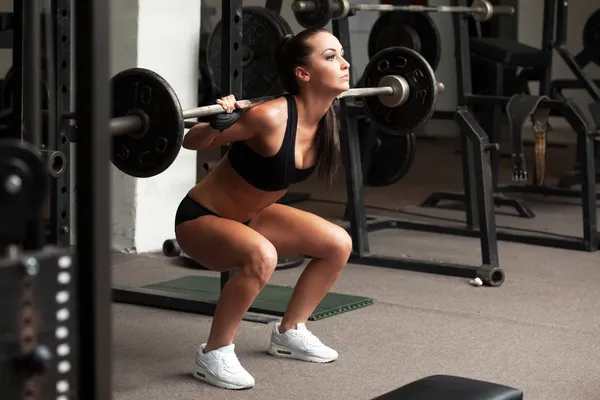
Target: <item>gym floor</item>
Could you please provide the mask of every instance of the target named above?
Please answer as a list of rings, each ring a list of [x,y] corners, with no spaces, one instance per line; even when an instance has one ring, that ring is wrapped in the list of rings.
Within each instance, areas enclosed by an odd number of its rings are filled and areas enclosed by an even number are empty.
[[[597,400],[600,395],[600,295],[600,258],[598,254],[503,242],[499,242],[500,264],[506,273],[506,282],[499,288],[470,286],[467,279],[349,264],[333,288],[333,292],[372,297],[376,304],[307,324],[310,330],[341,353],[337,362],[322,365],[274,358],[266,353],[272,326],[243,321],[235,340],[238,357],[257,382],[253,390],[236,392],[215,388],[191,378],[195,347],[207,338],[211,317],[121,304],[113,305],[114,398],[118,400],[178,399],[182,400],[213,399],[370,399],[426,376],[437,374],[450,374],[495,382],[522,389],[528,400],[570,399]],[[417,206],[433,191],[461,189],[460,156],[454,153],[459,143],[454,140],[421,140],[418,144],[415,163],[409,174],[400,183],[382,188],[366,188],[366,204],[400,210],[396,212],[368,209],[371,215],[389,215],[416,219],[415,213],[427,216],[440,223],[440,219],[464,220],[464,212],[456,207],[425,209]],[[396,230],[388,230],[370,234],[372,253],[476,265],[481,262],[478,239]],[[543,232],[581,235],[581,208],[577,199],[526,196],[537,217],[531,220],[517,217],[513,209],[497,209],[497,225],[539,230]],[[114,254],[113,281],[120,285],[145,285],[194,274],[218,276],[213,272],[184,268],[160,254]],[[330,202],[308,201],[294,205],[332,219],[342,218],[345,198],[344,178],[341,172],[332,189],[326,189],[315,178],[293,188],[295,192],[310,192],[313,198]],[[573,166],[574,150],[573,146],[566,149],[548,149],[549,182]],[[302,271],[301,267],[275,272],[270,284],[293,286]],[[502,182],[509,183],[510,172],[508,160],[502,159]]]

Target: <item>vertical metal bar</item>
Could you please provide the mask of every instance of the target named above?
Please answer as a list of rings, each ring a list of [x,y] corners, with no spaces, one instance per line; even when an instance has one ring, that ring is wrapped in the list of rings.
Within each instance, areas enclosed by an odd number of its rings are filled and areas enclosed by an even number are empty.
[[[472,94],[471,68],[471,56],[469,43],[468,22],[468,16],[457,13],[452,15],[455,41],[456,67],[457,72],[458,104],[459,107],[468,107],[467,97]],[[477,194],[476,184],[473,178],[474,174],[475,157],[473,144],[463,130],[461,130],[462,164],[462,171],[465,202],[466,224],[468,228],[476,229],[479,227]],[[459,6],[466,5],[465,1],[453,0],[452,5]]]
[[[347,195],[348,200],[347,213],[350,224],[350,234],[352,238],[354,254],[365,255],[370,251],[364,201],[364,188],[361,162],[360,145],[358,135],[357,122],[355,117],[351,117],[348,108],[348,99],[342,98],[339,102],[339,108],[341,124],[340,131],[344,133],[340,135],[340,140],[342,161],[345,167]],[[351,65],[351,49],[349,25],[347,19],[332,21],[332,30],[344,49],[346,59]],[[350,76],[352,87],[352,72]]]
[[[22,66],[23,86],[23,139],[32,144],[35,148],[40,149],[42,144],[40,87],[41,77],[41,39],[40,4],[39,0],[23,1],[22,10],[23,60]],[[23,247],[27,250],[38,249],[44,246],[45,230],[43,214],[43,208],[40,208],[35,217],[29,222],[25,240]]]
[[[499,266],[499,260],[495,214],[493,183],[490,154],[491,149],[488,137],[479,124],[466,108],[462,107],[457,110],[457,122],[463,132],[471,131],[469,142],[472,146],[477,157],[474,163],[474,180],[476,183],[476,199],[478,202],[478,224],[480,227],[480,239],[482,262],[483,265]]]
[[[542,50],[549,53],[553,52],[555,37],[556,20],[555,20],[558,1],[565,1],[563,0],[545,0],[544,3],[543,24],[542,45]],[[540,81],[539,88],[539,95],[550,95],[552,76],[552,66],[551,62],[545,69]],[[559,30],[561,29],[559,25]]]
[[[41,31],[40,22],[40,8],[39,0],[30,0],[23,3],[23,90],[24,94],[23,99],[23,113],[24,139],[38,149],[42,146],[41,131],[41,111],[40,92],[41,70],[40,66],[41,62],[41,50],[40,35]]]
[[[557,1],[556,10],[556,14],[555,23],[556,25],[554,43],[556,45],[562,45],[566,44],[567,36],[568,7],[568,0],[561,0]],[[546,33],[544,29],[543,34],[543,40],[545,44],[549,37],[544,36]]]
[[[21,138],[22,132],[22,121],[23,115],[22,100],[23,86],[22,88],[23,76],[23,25],[23,1],[13,1],[13,37],[12,58],[13,90],[12,107],[13,113],[11,122],[13,127],[11,130],[12,134],[11,136],[17,138]]]
[[[597,217],[595,179],[594,141],[591,135],[590,137],[588,125],[582,111],[573,100],[569,99],[565,103],[562,114],[576,133],[580,144],[577,146],[578,158],[580,161],[581,185],[582,214],[583,230],[583,242],[584,248],[588,251],[594,251],[598,250],[600,240],[597,225]]]
[[[78,308],[78,347],[79,398],[90,400],[108,400],[112,398],[111,381],[111,287],[109,209],[110,190],[109,181],[109,32],[109,2],[101,0],[75,2],[76,106],[79,130],[86,133],[78,137],[76,157],[77,175],[77,226],[78,268],[76,277]]]
[[[222,80],[221,84],[223,95],[232,94],[238,99],[242,99],[242,54],[241,50],[243,41],[243,35],[242,0],[224,0],[222,3],[222,61],[221,68],[222,74],[221,78]],[[221,290],[235,272],[231,271],[221,273]]]
[[[55,115],[61,115],[65,112],[71,110],[71,69],[72,65],[71,48],[72,39],[71,24],[71,0],[52,0],[54,35],[53,41],[55,58],[51,60],[54,64],[55,75],[54,90]],[[71,171],[68,164],[63,173],[52,181],[51,190],[50,218],[51,222],[48,241],[62,247],[70,245],[71,207],[70,198]],[[61,118],[55,118],[53,128],[56,136],[49,135],[52,142],[48,144],[49,148],[63,152],[68,163],[71,158],[71,145],[66,136],[66,132],[69,126],[70,122]],[[48,85],[53,84],[48,80]]]

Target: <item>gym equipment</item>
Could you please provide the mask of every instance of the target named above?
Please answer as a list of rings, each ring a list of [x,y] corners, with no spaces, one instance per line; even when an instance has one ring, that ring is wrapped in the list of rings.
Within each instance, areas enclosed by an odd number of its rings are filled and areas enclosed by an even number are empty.
[[[369,58],[373,57],[380,51],[390,47],[399,46],[412,49],[421,54],[430,65],[433,70],[437,69],[441,56],[441,40],[439,31],[434,21],[428,14],[422,13],[388,12],[382,14],[374,23],[369,35],[368,42],[368,52]]]
[[[378,187],[391,185],[401,180],[407,173],[410,169],[414,161],[416,145],[416,137],[414,131],[404,136],[396,136],[390,135],[372,126],[368,120],[363,119],[358,121],[359,125],[359,132],[363,138],[362,142],[366,145],[366,141],[370,139],[369,135],[374,135],[374,142],[370,151],[368,163],[368,168],[364,176],[365,184],[374,187]],[[361,149],[361,155],[365,151]]]
[[[509,120],[510,132],[510,136],[512,144],[512,180],[515,182],[527,182],[529,174],[525,164],[525,159],[523,151],[523,147],[522,130],[525,122],[528,118],[532,118],[535,140],[534,150],[535,156],[535,165],[534,174],[536,186],[544,183],[546,160],[546,149],[547,123],[550,111],[547,107],[538,107],[542,101],[549,98],[546,96],[535,96],[522,94],[518,94],[511,97],[506,106],[506,114]]]
[[[447,6],[396,5],[374,4],[350,4],[348,0],[296,0],[292,3],[291,7],[296,19],[300,25],[307,29],[324,27],[331,20],[343,19],[354,14],[359,11],[390,12],[394,11],[422,13],[427,12],[454,13],[469,13],[476,21],[486,21],[492,18],[496,14],[501,14],[512,15],[515,11],[514,7],[493,5],[487,0],[474,0],[470,7]]]
[[[496,144],[490,144],[488,138],[471,115],[465,109],[458,109],[454,118],[464,134],[460,137],[469,143],[469,148],[474,151],[468,161],[474,172],[468,176],[473,182],[471,195],[482,203],[475,217],[478,229],[469,231],[471,237],[476,237],[480,244],[481,260],[473,265],[469,263],[452,263],[442,260],[422,259],[407,254],[396,257],[374,251],[369,239],[371,233],[384,230],[404,231],[409,230],[442,234],[452,234],[452,228],[446,221],[435,224],[427,221],[388,216],[367,214],[365,204],[364,182],[363,177],[367,175],[368,162],[361,163],[361,148],[360,139],[356,129],[358,120],[365,117],[364,112],[365,106],[342,100],[339,105],[340,127],[346,133],[340,136],[340,144],[343,155],[347,198],[347,205],[343,220],[338,224],[345,229],[352,238],[353,247],[349,262],[369,266],[459,277],[473,279],[479,277],[486,286],[500,286],[505,278],[500,267],[496,234],[496,224],[492,200],[490,160],[490,153],[498,148]],[[343,48],[351,48],[349,19],[332,20],[332,32],[340,41]],[[346,58],[351,65],[351,54],[347,53]],[[368,66],[363,79],[368,79]],[[378,60],[372,59],[368,64],[372,65]],[[364,159],[369,158],[369,153],[364,153]],[[470,126],[477,126],[472,130],[466,129]],[[413,50],[404,49],[420,56]],[[370,148],[368,144],[365,149]]]
[[[24,244],[31,233],[27,226],[38,219],[48,192],[48,180],[44,161],[37,148],[18,139],[0,139],[0,197],[2,201],[0,212],[0,249],[4,256],[0,261],[0,306],[3,311],[3,322],[0,326],[0,346],[3,350],[0,365],[0,376],[10,378],[1,380],[0,389],[4,398],[57,398],[54,384],[51,397],[43,382],[45,377],[48,383],[60,374],[60,381],[68,383],[70,369],[77,356],[76,351],[64,353],[59,350],[77,343],[76,315],[69,300],[75,292],[73,275],[73,252],[71,248],[59,248],[53,247],[23,250]]]
[[[595,49],[596,52],[598,52],[600,48],[600,9],[592,14],[587,20],[584,26],[582,40],[584,48]],[[600,65],[600,56],[598,56],[592,60],[595,64]]]
[[[523,400],[523,391],[518,389],[494,383],[455,376],[445,375],[433,375],[417,380],[385,394],[372,399],[375,400],[436,400],[440,399],[449,400]]]
[[[12,66],[7,72],[2,83],[0,90],[0,109],[12,108],[14,82],[14,78]],[[45,67],[42,71],[41,91],[42,107],[47,110],[50,95],[48,86],[45,80],[46,74]]]
[[[283,90],[278,82],[277,65],[274,55],[276,48],[283,36],[294,33],[287,22],[278,14],[264,7],[243,7],[242,12],[242,18],[243,30],[241,55],[242,59],[243,98],[251,98],[283,94]],[[206,64],[209,73],[219,92],[221,83],[222,43],[222,25],[220,21],[215,27],[208,41],[206,53]]]
[[[384,97],[364,97],[363,104],[366,115],[371,121],[383,131],[390,134],[402,136],[416,131],[432,118],[439,88],[434,72],[424,58],[414,50],[398,47],[392,47],[381,51],[371,58],[363,73],[362,82],[366,87],[376,84],[381,87],[390,86],[394,96]],[[407,92],[407,96],[402,95]]]
[[[150,291],[165,292],[204,302],[216,303],[220,294],[220,281],[218,277],[204,276],[186,276],[181,278],[140,287],[143,290]],[[312,321],[319,320],[374,304],[374,300],[367,297],[348,295],[329,292],[308,319]],[[257,313],[278,316],[282,317],[294,289],[293,287],[267,284],[261,291],[252,304],[249,311]],[[170,309],[190,312],[177,302],[172,302]]]
[[[121,171],[135,177],[150,177],[161,173],[171,165],[180,151],[184,133],[184,120],[203,117],[226,112],[218,103],[183,111],[174,91],[165,79],[152,71],[140,68],[132,68],[119,73],[111,79],[113,102],[113,117],[110,121],[110,132],[113,137],[111,162]],[[362,97],[366,112],[373,123],[389,134],[403,135],[418,130],[433,114],[438,92],[443,92],[443,84],[436,81],[434,72],[421,55],[410,49],[396,47],[385,50],[370,61],[363,75],[365,86],[374,83],[374,87],[353,88],[341,94],[339,98],[350,97]],[[243,108],[275,98],[265,97],[252,100],[239,100]],[[68,112],[62,117],[76,120],[76,114]]]
[[[594,144],[598,136],[597,127],[590,123],[582,110],[573,99],[561,98],[547,99],[517,95],[510,96],[492,95],[474,95],[471,90],[469,70],[472,39],[469,34],[468,19],[455,17],[456,28],[455,49],[457,65],[459,100],[462,98],[458,114],[470,120],[475,120],[470,110],[479,105],[488,109],[494,107],[501,110],[512,102],[509,119],[514,119],[513,126],[521,125],[523,117],[515,116],[531,114],[543,124],[546,112],[556,113],[565,119],[578,139],[579,182],[582,190],[570,190],[538,185],[535,180],[532,185],[516,184],[495,187],[493,177],[491,184],[493,192],[486,202],[473,195],[473,190],[478,190],[481,178],[478,163],[473,162],[473,157],[479,157],[479,150],[473,151],[468,142],[462,142],[464,192],[434,192],[423,204],[432,207],[443,200],[465,202],[466,222],[464,227],[445,231],[457,235],[472,236],[483,230],[480,215],[484,211],[494,214],[494,206],[509,205],[522,212],[521,199],[507,198],[504,193],[526,193],[547,196],[579,197],[582,211],[581,235],[549,231],[545,229],[533,230],[518,230],[498,228],[496,236],[499,240],[564,249],[593,252],[600,248],[600,235],[597,228],[596,185],[596,161],[594,157]],[[556,50],[584,88],[588,89],[596,105],[600,98],[600,93],[593,95],[598,91],[565,47],[566,18],[568,2],[545,1],[543,45],[551,55],[550,49]],[[461,125],[463,135],[472,136],[483,129],[477,122]],[[600,120],[600,107],[594,108],[593,103],[589,109],[594,121]],[[540,88],[550,87],[549,74],[544,73]],[[539,113],[531,109],[531,102],[546,110]],[[538,163],[543,162],[543,152],[538,151]],[[541,137],[537,144],[543,143],[543,126],[540,126]],[[514,54],[502,52],[500,57],[505,58]],[[465,5],[467,0],[457,0],[459,5]],[[556,30],[550,29],[554,24],[556,20]],[[512,150],[516,155],[521,152]],[[523,213],[525,217],[531,215]]]
[[[65,172],[67,164],[67,159],[63,152],[59,151],[42,149],[40,152],[45,163],[48,174],[54,178],[58,178]]]

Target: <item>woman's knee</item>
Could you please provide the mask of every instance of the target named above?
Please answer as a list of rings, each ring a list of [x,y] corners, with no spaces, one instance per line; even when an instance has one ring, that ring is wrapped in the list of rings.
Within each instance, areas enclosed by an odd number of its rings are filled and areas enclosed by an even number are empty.
[[[278,255],[274,245],[265,240],[254,245],[250,253],[248,261],[244,267],[245,270],[254,277],[257,278],[262,286],[266,285],[270,279],[277,266],[278,260]]]
[[[341,266],[342,268],[347,262],[353,249],[352,239],[345,229],[338,226],[335,226],[331,231],[328,242],[328,246],[327,257],[329,257],[333,263]]]

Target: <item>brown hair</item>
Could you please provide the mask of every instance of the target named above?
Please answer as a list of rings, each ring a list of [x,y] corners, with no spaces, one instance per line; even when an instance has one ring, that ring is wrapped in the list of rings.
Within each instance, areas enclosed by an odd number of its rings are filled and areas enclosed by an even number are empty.
[[[308,43],[308,39],[321,32],[329,32],[324,29],[307,29],[295,35],[288,34],[282,38],[275,53],[280,83],[285,91],[293,95],[299,95],[299,86],[296,79],[295,70],[296,66],[304,66],[308,64],[310,55],[314,49]],[[340,151],[339,129],[333,103],[319,122],[316,136],[317,144],[317,151],[319,155],[318,168],[318,176],[326,179],[327,183],[331,183],[339,165]]]

